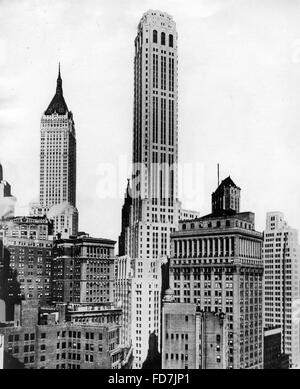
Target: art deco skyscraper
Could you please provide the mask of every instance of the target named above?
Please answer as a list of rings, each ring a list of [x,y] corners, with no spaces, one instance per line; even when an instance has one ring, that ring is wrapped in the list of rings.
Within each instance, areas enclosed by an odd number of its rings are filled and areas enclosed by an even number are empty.
[[[157,337],[158,345],[160,341],[161,262],[170,254],[170,234],[176,228],[179,211],[179,203],[177,197],[177,165],[178,153],[177,124],[177,35],[175,23],[171,16],[163,12],[150,10],[143,15],[138,27],[135,42],[134,77],[133,171],[130,186],[130,192],[132,199],[130,203],[130,213],[122,225],[120,252],[131,259],[132,294],[130,320],[134,361],[133,368],[141,368],[147,355],[150,334]]]
[[[40,165],[40,203],[33,214],[49,213],[54,222],[54,232],[68,235],[76,233],[78,226],[78,213],[76,209],[76,142],[74,121],[72,113],[68,108],[63,95],[62,80],[59,67],[57,82],[56,92],[48,107],[44,113],[41,120],[41,142]]]
[[[178,215],[177,184],[178,136],[177,109],[178,105],[177,80],[177,38],[176,25],[172,17],[166,13],[150,10],[144,14],[138,26],[138,31],[135,41],[134,78],[134,123],[132,188],[133,204],[133,235],[135,239],[132,246],[132,258],[140,258],[144,261],[163,257],[169,255],[170,243],[170,233],[175,227]]]

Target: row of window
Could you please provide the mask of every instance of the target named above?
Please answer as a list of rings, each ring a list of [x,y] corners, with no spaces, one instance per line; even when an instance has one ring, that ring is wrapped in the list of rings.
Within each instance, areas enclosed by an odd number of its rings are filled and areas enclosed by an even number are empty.
[[[160,44],[162,45],[166,45],[166,34],[165,32],[161,32],[160,37]],[[173,47],[174,43],[174,39],[172,34],[169,34],[168,39],[169,48],[170,47],[174,48]],[[157,30],[153,30],[153,43],[158,43],[158,34]]]

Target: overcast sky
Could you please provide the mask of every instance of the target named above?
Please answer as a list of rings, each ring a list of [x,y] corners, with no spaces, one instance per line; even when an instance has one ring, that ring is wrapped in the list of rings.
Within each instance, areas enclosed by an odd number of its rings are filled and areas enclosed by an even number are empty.
[[[115,167],[127,159],[130,163],[132,154],[133,72],[134,40],[138,23],[143,13],[149,9],[159,9],[172,15],[177,24],[179,65],[179,160],[181,164],[190,164],[196,195],[183,199],[186,206],[200,211],[202,215],[210,212],[211,193],[217,186],[216,164],[220,163],[221,179],[229,175],[241,189],[241,210],[256,212],[257,230],[264,230],[266,211],[283,211],[290,225],[300,228],[300,176],[299,172],[300,154],[300,2],[295,0],[148,0],[58,0],[0,0],[0,161],[3,165],[5,179],[11,184],[13,193],[18,199],[17,214],[28,214],[28,202],[38,198],[39,178],[40,118],[55,93],[58,64],[60,60],[65,100],[74,114],[77,136],[77,205],[79,210],[80,228],[92,235],[116,239],[120,231],[122,206],[127,174],[125,170],[117,171],[117,190],[113,198],[103,198],[101,169],[105,163]]]

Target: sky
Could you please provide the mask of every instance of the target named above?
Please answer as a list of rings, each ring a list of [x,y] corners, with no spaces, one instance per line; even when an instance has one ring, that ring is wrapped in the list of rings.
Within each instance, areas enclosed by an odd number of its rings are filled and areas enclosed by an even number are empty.
[[[77,140],[77,202],[80,230],[88,232],[92,236],[117,239],[121,226],[121,209],[127,179],[130,175],[133,131],[133,63],[136,28],[143,13],[150,9],[159,9],[172,15],[177,25],[178,36],[179,118],[179,162],[183,172],[181,199],[185,207],[197,210],[203,215],[211,211],[211,194],[217,187],[217,163],[220,163],[220,175],[222,179],[229,175],[241,189],[241,210],[256,212],[256,230],[263,231],[267,211],[283,211],[289,224],[299,230],[300,224],[300,152],[300,1],[296,0],[109,0],[0,0],[0,162],[3,166],[5,179],[11,184],[13,195],[17,197],[16,215],[28,214],[28,202],[38,199],[39,175],[40,119],[55,93],[58,64],[60,60],[65,101],[74,116]],[[109,178],[111,184],[108,194],[105,185]]]

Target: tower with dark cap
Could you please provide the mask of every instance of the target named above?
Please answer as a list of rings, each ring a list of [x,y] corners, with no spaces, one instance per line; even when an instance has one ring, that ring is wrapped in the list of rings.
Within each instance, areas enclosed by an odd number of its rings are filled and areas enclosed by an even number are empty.
[[[216,190],[212,195],[212,213],[216,215],[220,215],[226,213],[238,213],[240,209],[240,193],[241,189],[234,183],[230,176],[223,180]]]
[[[78,213],[76,207],[76,139],[73,115],[66,104],[63,93],[60,65],[59,66],[56,89],[55,94],[43,115],[41,119],[41,142],[40,165],[40,182],[39,205],[44,213],[51,212],[51,216],[54,220],[54,224],[55,232],[68,235],[77,233],[78,223]]]

